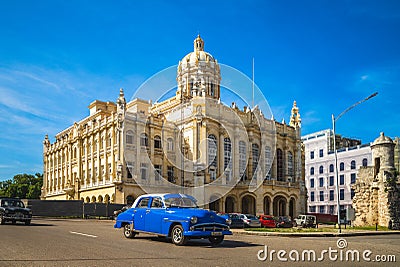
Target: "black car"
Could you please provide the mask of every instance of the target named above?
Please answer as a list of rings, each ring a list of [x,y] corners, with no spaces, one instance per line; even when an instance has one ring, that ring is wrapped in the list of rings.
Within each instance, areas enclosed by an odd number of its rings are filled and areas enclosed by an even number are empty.
[[[29,208],[25,208],[24,204],[20,199],[12,198],[1,197],[0,200],[0,225],[5,224],[6,221],[11,221],[14,225],[17,221],[22,222],[24,222],[26,226],[27,224],[28,226],[31,222],[32,217],[32,213]]]

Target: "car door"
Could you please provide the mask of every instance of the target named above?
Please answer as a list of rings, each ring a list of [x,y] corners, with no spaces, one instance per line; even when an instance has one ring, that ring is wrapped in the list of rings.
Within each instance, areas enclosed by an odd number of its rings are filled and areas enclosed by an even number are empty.
[[[146,219],[145,231],[150,232],[161,234],[162,234],[162,221],[165,215],[165,207],[164,205],[161,197],[153,197],[151,200],[150,206],[151,207],[146,210]]]
[[[138,203],[134,209],[133,214],[134,212],[134,228],[135,230],[146,231],[145,228],[146,230],[145,224],[146,226],[146,209],[147,211],[150,203],[150,197],[142,197],[144,198],[140,199]]]

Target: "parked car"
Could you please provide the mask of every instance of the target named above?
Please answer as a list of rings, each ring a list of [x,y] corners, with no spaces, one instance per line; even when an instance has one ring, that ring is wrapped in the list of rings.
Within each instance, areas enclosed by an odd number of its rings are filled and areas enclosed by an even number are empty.
[[[214,245],[220,244],[224,239],[224,235],[232,235],[227,220],[219,216],[213,211],[198,208],[196,204],[196,200],[191,196],[183,194],[149,194],[143,195],[136,199],[131,208],[121,213],[117,216],[114,228],[123,228],[123,233],[126,238],[132,238],[141,232],[150,233],[171,238],[174,245],[183,245],[190,239],[207,238]]]
[[[295,221],[298,226],[305,227],[313,227],[315,228],[317,223],[316,216],[312,215],[308,215],[300,214],[295,220]]]
[[[286,216],[278,216],[274,218],[276,222],[276,227],[279,228],[291,228],[296,225],[295,224],[291,219],[290,217]]]
[[[260,222],[262,227],[271,228],[275,228],[276,226],[276,221],[275,221],[273,216],[269,215],[260,215],[259,218]]]
[[[0,224],[4,225],[7,221],[11,221],[14,225],[17,221],[26,223],[24,224],[28,226],[31,222],[32,217],[32,213],[31,209],[25,207],[24,203],[19,199],[13,198],[0,197]]]
[[[245,225],[244,222],[240,216],[240,214],[234,213],[230,213],[229,216],[230,222],[231,220],[230,228],[244,228]]]
[[[261,224],[259,220],[255,215],[249,214],[241,214],[238,216],[242,219],[245,228],[254,227],[261,227]]]

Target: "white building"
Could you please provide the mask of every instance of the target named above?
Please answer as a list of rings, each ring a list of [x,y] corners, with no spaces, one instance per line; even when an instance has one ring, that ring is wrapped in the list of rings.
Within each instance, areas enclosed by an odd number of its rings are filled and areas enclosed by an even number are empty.
[[[308,194],[307,207],[308,205],[308,212],[319,213],[337,214],[337,198],[335,168],[335,162],[333,146],[333,134],[331,129],[318,132],[303,136],[302,140],[305,147],[305,181]],[[354,195],[354,190],[350,187],[356,182],[358,170],[361,166],[366,166],[371,165],[372,155],[370,144],[361,145],[361,141],[346,138],[336,135],[336,141],[338,162],[340,208],[345,209],[351,206]]]

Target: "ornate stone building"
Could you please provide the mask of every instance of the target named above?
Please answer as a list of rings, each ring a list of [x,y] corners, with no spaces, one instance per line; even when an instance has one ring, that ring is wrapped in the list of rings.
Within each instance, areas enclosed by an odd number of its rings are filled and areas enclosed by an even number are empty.
[[[90,115],[56,135],[55,142],[51,144],[47,135],[44,141],[44,181],[42,199],[81,199],[87,202],[103,202],[130,203],[140,195],[146,192],[183,192],[191,194],[200,200],[201,205],[220,212],[235,212],[297,216],[297,214],[305,212],[304,159],[300,136],[301,118],[295,101],[289,125],[266,118],[258,107],[240,109],[234,102],[230,107],[221,103],[221,74],[220,67],[216,59],[204,50],[204,41],[198,36],[194,41],[194,51],[185,56],[179,63],[177,73],[177,87],[175,96],[158,103],[137,98],[127,103],[122,88],[116,103],[110,102],[94,101],[89,105]]]
[[[358,178],[356,183],[353,187],[355,191],[355,196],[353,199],[353,207],[355,208],[356,216],[354,224],[358,226],[371,225],[379,224],[378,225],[400,230],[400,187],[399,174],[395,167],[395,152],[398,153],[395,149],[396,143],[390,138],[381,133],[380,137],[375,140],[371,146],[372,154],[373,166],[363,167],[359,169]]]

